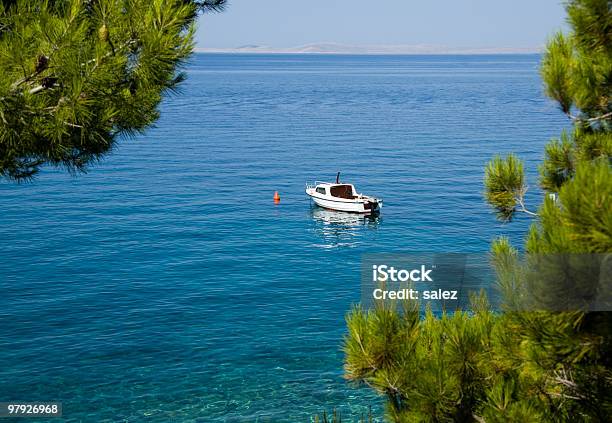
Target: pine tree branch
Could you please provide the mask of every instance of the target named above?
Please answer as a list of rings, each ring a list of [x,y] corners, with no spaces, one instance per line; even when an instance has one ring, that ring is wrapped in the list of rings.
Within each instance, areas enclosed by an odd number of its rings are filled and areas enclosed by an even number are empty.
[[[15,82],[11,85],[10,89],[14,91],[21,85],[35,78],[48,68],[49,57],[44,55],[39,57],[37,66],[35,71],[29,75]]]
[[[356,340],[361,350],[369,365],[369,367],[373,372],[377,372],[379,369],[373,361],[369,357],[363,344],[360,336],[356,333]],[[386,374],[384,376],[385,381],[387,384],[387,395],[392,397],[397,395],[401,397],[402,395],[400,390],[395,384],[390,381]],[[362,380],[369,386],[374,389],[377,389],[365,378]]]
[[[375,365],[369,357],[361,340],[361,337],[357,333],[356,338],[357,342],[364,356],[367,360],[371,370],[376,371],[378,370],[377,366]]]
[[[577,122],[589,122],[587,123],[596,122],[601,120],[605,120],[609,118],[612,118],[612,112],[610,112],[603,114],[603,115],[590,118],[586,118],[579,116],[574,115],[568,112],[566,114],[572,121]]]
[[[7,9],[0,25],[0,35],[12,30],[20,36],[4,40],[0,61],[7,74],[5,90],[0,95],[0,136],[11,144],[0,148],[0,175],[15,180],[27,179],[35,174],[40,164],[65,165],[67,169],[83,170],[87,164],[108,151],[108,147],[117,133],[131,134],[141,131],[157,119],[157,106],[165,93],[181,80],[175,74],[191,51],[193,36],[193,24],[199,12],[221,10],[224,0],[200,0],[200,9],[191,1],[167,2],[157,11],[158,2],[135,0],[127,9],[123,2],[109,2],[100,12],[114,24],[112,41],[100,28],[99,11],[94,10],[93,2],[70,2],[69,7],[60,7],[54,2],[24,2],[28,7]],[[169,24],[160,28],[156,27],[159,20]],[[147,53],[141,61],[139,51]],[[128,84],[131,89],[128,94],[124,89]]]
[[[22,84],[30,81],[35,78],[48,68],[48,64],[52,56],[59,48],[57,44],[54,44],[51,50],[52,50],[49,56],[44,55],[39,58],[36,68],[35,72],[15,82],[11,86],[11,90],[13,91],[17,89]],[[68,22],[68,24],[59,38],[60,41],[66,36],[71,28],[76,16],[75,14]],[[40,91],[45,88],[36,87],[36,90],[30,90],[30,94],[35,93]],[[44,59],[41,63],[41,58]]]
[[[222,12],[225,8],[227,0],[204,0],[200,1],[197,1],[196,4],[201,11],[206,12]]]
[[[553,371],[554,376],[553,380],[558,383],[567,388],[576,395],[568,395],[567,393],[563,393],[553,392],[549,393],[550,396],[564,398],[564,399],[583,400],[584,396],[580,395],[577,391],[578,387],[577,383],[573,379],[571,371],[566,371],[563,367],[563,369]]]
[[[522,199],[517,197],[516,200],[520,207],[518,210],[518,211],[523,212],[531,216],[538,217],[536,216],[540,216],[538,214],[527,209]]]
[[[479,423],[486,423],[486,420],[482,417],[475,415],[477,414],[472,414],[472,416],[474,419],[475,420]]]
[[[109,52],[104,55],[99,59],[95,58],[89,60],[81,64],[81,67],[91,63],[96,63],[91,70],[90,73],[94,72],[98,66],[103,60],[116,54],[116,50],[112,50],[114,51]],[[41,84],[37,86],[30,89],[28,94],[36,94],[46,89],[50,89],[59,85],[55,83],[50,85]],[[135,41],[137,40],[131,39],[123,43],[119,48],[121,50],[137,42]]]
[[[82,125],[74,124],[69,122],[63,121],[61,122],[68,126],[75,128],[81,128],[82,130],[83,126]]]
[[[525,186],[519,193],[515,198],[515,200],[518,204],[521,207],[517,210],[520,212],[523,212],[531,216],[535,217],[539,216],[538,214],[527,209],[524,203],[524,197],[529,187]]]
[[[29,94],[36,94],[46,89],[43,85],[39,85],[29,90]]]

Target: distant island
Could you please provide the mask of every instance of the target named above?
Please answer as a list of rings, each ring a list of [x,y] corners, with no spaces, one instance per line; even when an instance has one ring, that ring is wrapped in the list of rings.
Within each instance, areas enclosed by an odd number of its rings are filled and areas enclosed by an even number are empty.
[[[330,42],[322,42],[293,47],[276,47],[257,45],[245,45],[232,48],[214,48],[208,47],[195,49],[196,52],[209,53],[255,53],[270,54],[274,53],[287,54],[293,53],[332,54],[403,54],[407,55],[414,54],[527,54],[540,53],[543,47],[522,47],[518,48],[514,47],[462,48],[456,48],[440,45],[419,44],[409,45],[378,45],[374,44],[362,45],[353,45]]]

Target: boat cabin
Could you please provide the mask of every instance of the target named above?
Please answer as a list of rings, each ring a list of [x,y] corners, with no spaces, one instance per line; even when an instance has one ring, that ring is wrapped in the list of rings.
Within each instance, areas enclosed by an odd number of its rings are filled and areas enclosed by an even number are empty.
[[[328,195],[339,198],[349,199],[353,199],[357,198],[357,194],[352,184],[320,184],[316,186],[316,192],[323,195]]]

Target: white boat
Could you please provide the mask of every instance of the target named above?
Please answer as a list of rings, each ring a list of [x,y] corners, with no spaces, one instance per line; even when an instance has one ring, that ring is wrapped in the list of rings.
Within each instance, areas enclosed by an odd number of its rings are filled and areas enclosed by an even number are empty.
[[[340,211],[368,214],[380,213],[383,203],[382,199],[369,196],[358,193],[353,184],[339,183],[339,172],[335,183],[317,181],[313,184],[306,184],[306,194],[319,206],[328,209]]]

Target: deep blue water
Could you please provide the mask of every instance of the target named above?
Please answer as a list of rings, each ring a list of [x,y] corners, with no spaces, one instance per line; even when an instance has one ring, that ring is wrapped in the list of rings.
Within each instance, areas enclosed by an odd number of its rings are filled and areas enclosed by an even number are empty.
[[[536,164],[542,159],[543,144],[567,123],[543,93],[538,71],[540,56],[416,56],[196,55],[187,70],[189,78],[179,95],[165,100],[158,125],[135,139],[122,141],[111,156],[85,174],[74,177],[50,168],[29,184],[0,183],[0,400],[63,400],[66,421],[199,421],[203,422],[304,421],[325,408],[340,407],[346,416],[359,414],[371,404],[378,413],[381,401],[368,390],[351,387],[342,379],[341,339],[345,331],[344,315],[359,298],[359,260],[363,253],[424,251],[485,252],[493,236],[507,233],[518,245],[530,221],[523,217],[508,225],[499,224],[482,199],[483,165],[496,153],[515,152],[526,160],[531,188],[528,203],[537,204]],[[337,170],[361,191],[385,198],[383,213],[379,220],[345,219],[312,207],[302,190],[307,180],[333,179]],[[276,189],[283,198],[278,206],[271,199]]]

